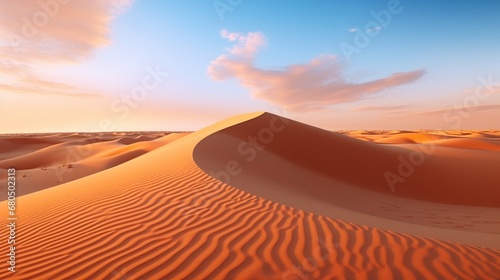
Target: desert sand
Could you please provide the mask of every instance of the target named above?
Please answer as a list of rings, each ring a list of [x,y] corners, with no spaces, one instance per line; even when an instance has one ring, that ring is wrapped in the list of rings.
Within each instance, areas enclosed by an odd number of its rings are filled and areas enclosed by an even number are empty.
[[[6,172],[1,169],[16,168],[18,173],[18,184],[22,186],[18,191],[18,196],[41,190],[90,175],[125,162],[180,138],[189,133],[158,133],[117,132],[113,133],[53,133],[25,135],[8,135],[0,136],[0,168],[2,172],[0,179],[0,184],[6,185]],[[0,200],[6,200],[6,192],[1,192]]]
[[[0,137],[0,169],[17,168],[17,206],[18,229],[16,242],[18,261],[15,273],[8,271],[6,261],[0,270],[0,279],[500,279],[500,131],[353,131],[331,132],[267,113],[253,113],[233,117],[192,133],[163,133],[4,135]],[[8,212],[4,194],[0,212],[4,220]],[[2,189],[6,186],[6,170],[0,170]]]

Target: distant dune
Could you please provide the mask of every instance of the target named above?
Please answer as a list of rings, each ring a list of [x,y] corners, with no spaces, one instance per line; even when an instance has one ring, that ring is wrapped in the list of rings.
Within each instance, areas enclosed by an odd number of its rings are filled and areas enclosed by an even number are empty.
[[[17,273],[8,272],[6,262],[0,270],[0,279],[500,279],[500,150],[500,133],[496,131],[472,132],[330,132],[267,113],[254,113],[233,117],[193,133],[161,135],[152,133],[127,137],[120,135],[85,145],[80,135],[38,136],[1,136],[0,168],[18,167],[18,202]],[[44,168],[57,172],[57,163],[77,148],[91,150],[77,161],[68,161],[75,174],[63,184],[44,183],[37,187],[37,177],[47,178]],[[1,185],[5,186],[6,172],[2,171]],[[1,201],[0,209],[7,209],[7,201]]]
[[[16,168],[18,172],[18,183],[23,186],[19,191],[17,195],[24,195],[84,177],[118,165],[173,141],[188,133],[150,133],[142,135],[135,133],[116,132],[114,133],[77,133],[67,134],[61,133],[28,135],[22,136],[0,136],[0,170],[10,168]],[[6,185],[6,172],[3,170],[0,180],[0,184]],[[6,192],[1,192],[0,200],[6,200]]]

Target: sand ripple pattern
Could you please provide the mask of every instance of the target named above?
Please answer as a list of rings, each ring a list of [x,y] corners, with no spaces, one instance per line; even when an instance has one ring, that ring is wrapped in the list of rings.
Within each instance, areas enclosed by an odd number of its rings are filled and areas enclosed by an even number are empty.
[[[23,257],[19,262],[16,279],[500,279],[500,252],[496,250],[458,245],[384,231],[331,219],[294,209],[253,196],[212,179],[191,162],[128,184],[121,185],[109,191],[108,195],[94,198],[73,199],[46,206],[44,210],[25,217],[18,234],[18,255]],[[0,279],[8,279],[13,275],[4,268],[0,273]]]

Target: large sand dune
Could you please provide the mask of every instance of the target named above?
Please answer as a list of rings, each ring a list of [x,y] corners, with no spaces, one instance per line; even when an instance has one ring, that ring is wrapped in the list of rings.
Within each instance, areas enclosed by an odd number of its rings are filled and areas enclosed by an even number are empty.
[[[388,171],[397,171],[401,164],[400,156],[409,160],[414,150],[419,151],[419,146],[409,148],[405,145],[384,146],[362,141],[268,114],[264,114],[256,119],[230,127],[203,139],[195,149],[194,157],[199,166],[209,174],[238,188],[271,200],[312,212],[376,227],[419,235],[499,248],[500,220],[499,200],[500,194],[500,176],[498,172],[500,153],[495,152],[487,153],[483,150],[457,149],[450,153],[450,149],[442,147],[438,140],[421,150],[430,150],[422,164],[414,167],[414,172],[403,182],[391,189],[384,175]],[[411,137],[430,140],[432,135],[416,133]],[[442,156],[446,151],[449,156]]]
[[[268,114],[256,113],[232,118],[167,143],[126,162],[79,179],[18,197],[17,273],[8,272],[6,262],[0,272],[0,279],[500,279],[498,179],[499,153],[493,150],[435,145],[432,153],[406,180],[390,191],[383,173],[398,168],[399,156],[411,156],[421,143],[377,144],[325,131]],[[107,147],[83,160],[103,159],[102,154],[115,157],[128,152],[121,147]],[[26,156],[39,155],[54,144],[41,141]],[[8,208],[4,200],[0,209]],[[474,225],[470,227],[456,227],[464,224]],[[24,188],[19,180],[18,189]]]

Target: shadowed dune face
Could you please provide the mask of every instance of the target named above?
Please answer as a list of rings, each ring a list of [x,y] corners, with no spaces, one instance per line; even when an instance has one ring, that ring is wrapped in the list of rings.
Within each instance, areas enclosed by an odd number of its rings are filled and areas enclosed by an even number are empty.
[[[233,126],[207,137],[196,148],[194,154],[195,161],[207,172],[222,180],[238,185],[239,172],[244,172],[247,176],[260,178],[300,189],[308,185],[308,179],[303,179],[297,174],[291,174],[289,169],[278,163],[282,162],[329,178],[333,181],[381,193],[433,202],[461,205],[500,207],[500,190],[499,186],[500,178],[500,153],[495,151],[463,148],[459,145],[454,146],[450,139],[431,141],[432,136],[416,134],[402,137],[425,140],[422,144],[402,145],[383,145],[359,140],[336,133],[323,130],[269,114],[264,114],[256,119]],[[478,141],[475,145],[487,149],[486,145]],[[409,142],[399,140],[401,144]],[[313,192],[315,188],[307,190]]]
[[[20,149],[24,153],[28,153],[56,144],[63,142],[57,139],[53,139],[44,137],[38,137],[28,136],[24,137],[12,136],[0,136],[0,160],[4,160],[19,155]]]
[[[250,193],[290,206],[335,218],[353,221],[357,223],[434,238],[445,239],[453,235],[453,241],[500,248],[500,243],[496,234],[500,233],[499,189],[497,184],[500,178],[495,166],[499,166],[500,152],[463,148],[452,148],[439,146],[441,140],[437,140],[430,145],[431,134],[405,133],[404,138],[412,138],[413,145],[403,141],[398,144],[381,144],[359,140],[343,135],[323,130],[269,114],[263,114],[257,118],[228,127],[205,138],[196,146],[193,155],[195,161],[202,169],[213,177]],[[426,151],[425,160],[421,165],[413,166],[414,172],[392,190],[386,178],[387,171],[397,173],[403,159],[410,163],[419,150]],[[407,223],[418,226],[409,227]]]

